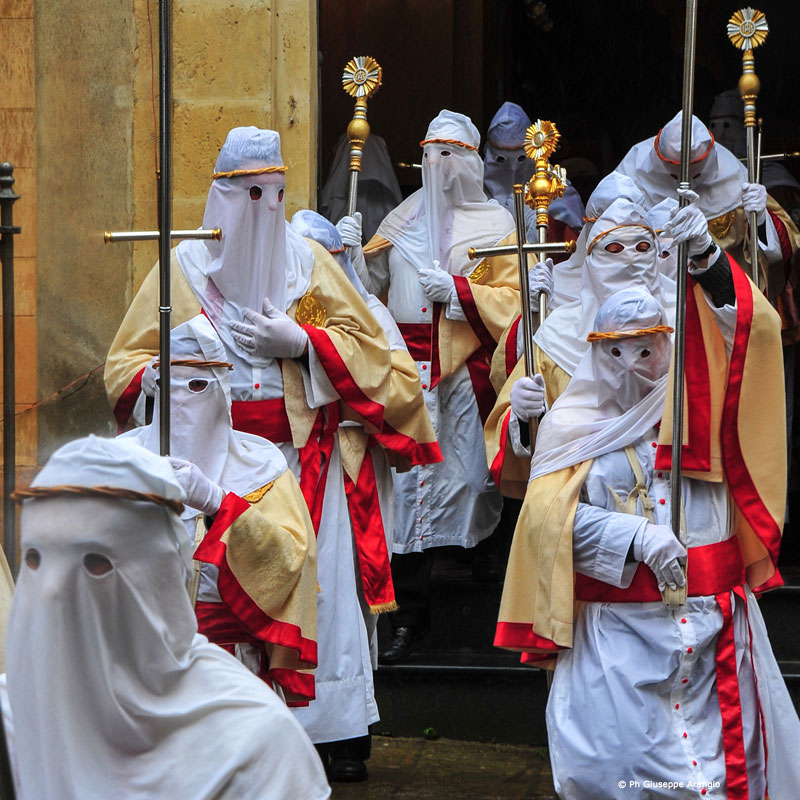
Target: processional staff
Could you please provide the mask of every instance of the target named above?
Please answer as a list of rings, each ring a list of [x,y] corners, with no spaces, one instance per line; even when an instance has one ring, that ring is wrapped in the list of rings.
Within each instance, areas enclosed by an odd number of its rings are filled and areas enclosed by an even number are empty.
[[[527,156],[535,160],[536,171],[528,185],[517,184],[513,186],[516,236],[516,244],[485,248],[469,248],[468,254],[471,259],[516,254],[518,259],[521,306],[521,315],[526,373],[529,378],[535,374],[533,339],[533,324],[531,312],[527,255],[534,252],[542,263],[549,253],[573,253],[577,243],[573,240],[562,242],[547,242],[548,214],[549,203],[564,193],[566,174],[562,168],[549,166],[548,159],[557,146],[560,136],[555,125],[548,121],[537,120],[526,132],[525,144]],[[527,243],[527,238],[524,207],[525,203],[536,209],[537,243]],[[546,295],[539,293],[539,320],[541,324],[546,313]]]
[[[161,388],[159,408],[160,420],[160,455],[169,455],[170,445],[170,390],[171,273],[171,243],[173,239],[221,239],[222,229],[183,231],[171,230],[172,216],[171,164],[172,94],[171,71],[171,15],[170,0],[160,0],[159,7],[159,142],[158,207],[159,231],[148,231],[104,232],[104,242],[142,241],[159,240],[159,321],[160,336],[159,357],[159,371]],[[166,230],[170,235],[163,235]]]
[[[686,541],[681,532],[682,508],[681,475],[683,434],[686,296],[687,290],[688,243],[684,241],[678,244],[676,314],[674,348],[671,457],[670,477],[671,525],[675,537],[685,545]],[[679,188],[686,191],[679,194],[679,207],[683,208],[691,202],[685,195],[690,188],[691,138],[694,86],[697,0],[687,0],[686,11],[684,48],[680,172]],[[673,590],[667,584],[661,594],[664,602],[668,607],[678,607],[686,603],[688,582],[687,568],[683,565],[684,585]]]
[[[536,161],[536,172],[527,185],[518,184],[513,186],[516,236],[516,244],[485,248],[469,248],[468,255],[472,259],[516,254],[518,259],[521,303],[521,315],[527,376],[532,378],[535,371],[532,339],[533,327],[530,303],[527,254],[535,253],[540,263],[544,261],[548,253],[573,253],[577,243],[573,240],[562,242],[547,242],[548,208],[553,199],[563,194],[566,175],[562,168],[549,166],[548,158],[556,148],[560,135],[552,122],[538,120],[527,130],[525,144],[527,155]],[[528,243],[527,238],[524,208],[525,203],[537,211],[538,243]],[[540,325],[546,311],[546,297],[540,292]]]
[[[343,90],[350,96],[356,98],[354,115],[346,130],[350,145],[350,161],[349,168],[350,174],[348,196],[348,215],[352,216],[356,212],[358,181],[358,174],[361,170],[361,164],[365,143],[370,133],[370,127],[367,118],[367,100],[380,88],[382,81],[382,69],[376,60],[369,56],[359,56],[351,59],[345,67],[342,77]]]
[[[746,134],[748,181],[756,184],[759,180],[759,170],[756,152],[756,100],[760,90],[760,81],[755,72],[753,50],[764,42],[769,31],[765,15],[760,11],[748,7],[735,12],[727,24],[727,34],[734,46],[743,51],[742,60],[742,74],[739,80],[738,87],[744,106],[744,121]],[[757,224],[757,211],[749,212],[751,275],[757,288],[759,285],[759,270]]]

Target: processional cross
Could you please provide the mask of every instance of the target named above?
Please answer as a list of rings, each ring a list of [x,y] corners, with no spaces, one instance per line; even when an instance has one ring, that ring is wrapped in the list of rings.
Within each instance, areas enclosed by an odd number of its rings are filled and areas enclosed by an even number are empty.
[[[172,109],[171,54],[171,0],[159,0],[159,142],[158,207],[159,229],[155,231],[104,232],[104,242],[121,242],[159,240],[159,316],[160,338],[159,356],[160,392],[159,412],[160,418],[160,455],[169,455],[170,445],[170,342],[171,320],[171,241],[177,239],[209,239],[222,240],[221,228],[206,230],[172,230],[171,149]]]
[[[516,236],[516,244],[485,248],[469,248],[468,255],[472,259],[516,254],[518,259],[521,306],[521,313],[526,373],[529,378],[535,374],[533,339],[533,324],[529,290],[528,253],[537,254],[539,264],[544,262],[548,253],[575,253],[576,242],[572,240],[561,242],[547,242],[549,216],[548,209],[552,200],[562,195],[566,186],[566,171],[557,165],[553,168],[549,163],[549,158],[556,148],[560,135],[553,122],[538,120],[526,131],[525,146],[527,156],[535,161],[535,173],[527,184],[517,184],[513,186]],[[536,212],[537,243],[530,243],[526,240],[525,203]],[[539,293],[539,325],[546,316],[546,294]]]

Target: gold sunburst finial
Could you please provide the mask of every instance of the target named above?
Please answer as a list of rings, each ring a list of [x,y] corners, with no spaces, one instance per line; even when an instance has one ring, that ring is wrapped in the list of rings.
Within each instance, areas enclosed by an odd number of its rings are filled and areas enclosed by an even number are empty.
[[[769,31],[764,12],[748,7],[736,11],[730,19],[727,25],[727,35],[735,47],[742,50],[751,50],[763,44]]]
[[[558,144],[560,136],[555,124],[549,121],[538,120],[527,129],[524,144],[526,155],[533,160],[537,160],[542,158],[547,159],[555,150]]]
[[[353,98],[369,98],[376,92],[381,85],[382,79],[382,69],[376,60],[370,56],[359,56],[351,59],[345,67],[342,77],[343,90]]]

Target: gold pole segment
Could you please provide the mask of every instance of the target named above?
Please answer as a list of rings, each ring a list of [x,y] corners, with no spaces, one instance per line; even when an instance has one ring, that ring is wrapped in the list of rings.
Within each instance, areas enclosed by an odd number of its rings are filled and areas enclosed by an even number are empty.
[[[159,240],[160,236],[159,231],[126,231],[118,232],[104,231],[103,237],[105,243],[125,242],[148,241]],[[220,241],[222,237],[222,232],[221,228],[216,228],[212,229],[180,230],[171,231],[171,240],[181,239],[214,240]]]
[[[382,69],[376,60],[370,56],[357,56],[348,61],[342,76],[342,85],[345,92],[352,97],[356,98],[354,115],[346,130],[350,145],[350,180],[348,200],[348,215],[352,215],[356,211],[358,174],[361,170],[361,161],[366,140],[371,132],[367,117],[367,100],[380,88],[382,81]]]
[[[566,171],[558,165],[552,167],[549,162],[549,158],[555,150],[560,139],[560,135],[555,124],[548,121],[537,120],[526,132],[525,145],[526,155],[535,162],[535,173],[529,184],[525,201],[536,213],[537,240],[540,245],[546,245],[549,220],[549,206],[553,200],[563,195],[566,187]],[[543,324],[547,311],[547,296],[541,292],[538,299],[539,305],[539,324]],[[539,264],[544,262],[547,256],[547,248],[537,250]]]
[[[537,172],[528,185],[518,184],[513,185],[516,244],[485,248],[468,247],[468,255],[472,259],[516,254],[518,259],[522,326],[526,375],[531,378],[535,373],[532,311],[530,302],[528,254],[535,253],[542,262],[548,253],[574,252],[577,243],[573,240],[566,242],[547,242],[548,207],[552,199],[563,194],[567,174],[558,167],[551,168],[547,160],[557,144],[559,135],[553,123],[539,121],[529,128],[526,137],[526,154],[535,160]],[[525,203],[537,211],[538,242],[534,243],[527,242],[527,229],[525,217]],[[539,294],[539,325],[543,321],[546,311],[546,296]],[[531,428],[529,441],[533,442],[533,432]],[[538,226],[543,219],[543,228]]]
[[[752,183],[759,182],[756,150],[756,102],[760,89],[760,81],[755,72],[753,50],[764,42],[769,31],[765,15],[761,11],[748,7],[736,11],[727,23],[727,34],[735,48],[742,50],[742,74],[739,80],[738,87],[744,106],[744,121],[746,132],[748,181]],[[757,223],[757,213],[752,211],[749,215],[751,276],[755,285],[759,286],[759,269]]]

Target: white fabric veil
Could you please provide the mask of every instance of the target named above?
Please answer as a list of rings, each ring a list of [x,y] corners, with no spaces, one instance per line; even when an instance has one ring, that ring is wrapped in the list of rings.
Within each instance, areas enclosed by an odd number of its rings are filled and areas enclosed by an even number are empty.
[[[747,179],[747,170],[729,150],[714,141],[710,132],[698,118],[692,116],[691,173],[692,188],[700,195],[699,206],[707,219],[712,219],[741,206],[741,186]],[[631,177],[642,190],[646,199],[645,207],[650,208],[667,197],[674,197],[678,184],[680,166],[680,146],[682,113],[680,110],[655,137],[651,137],[633,146],[615,169]]]
[[[255,798],[328,797],[328,790],[321,765],[306,734],[277,696],[235,659],[197,633],[197,623],[184,584],[186,563],[179,552],[186,538],[184,526],[174,512],[156,503],[70,496],[25,501],[22,513],[22,546],[25,557],[12,607],[8,637],[8,693],[22,796],[29,798],[130,798],[183,797],[204,800],[221,797]],[[167,460],[128,441],[90,437],[70,442],[54,454],[34,481],[34,486],[105,485],[181,500],[184,495]],[[98,561],[110,571],[92,571]]]
[[[415,268],[430,268],[437,259],[441,269],[454,275],[468,275],[476,264],[468,258],[467,248],[493,246],[514,231],[514,221],[508,211],[492,200],[487,200],[483,190],[483,163],[478,153],[479,133],[467,116],[444,110],[430,124],[423,145],[422,188],[416,191],[387,216],[379,227],[378,234],[389,240]]]
[[[638,205],[642,205],[644,200],[643,194],[629,177],[616,172],[612,172],[600,181],[589,198],[585,210],[585,219],[576,243],[576,251],[567,259],[553,267],[554,293],[549,305],[550,311],[578,298],[581,284],[581,267],[586,256],[587,245],[591,238],[591,230],[597,219],[616,199],[625,198]]]
[[[255,171],[270,168],[277,171],[213,179],[209,191],[203,222],[205,228],[221,227],[222,241],[185,240],[176,247],[176,257],[200,305],[215,325],[228,351],[245,357],[230,333],[227,320],[245,321],[242,312],[248,307],[260,312],[264,298],[268,297],[277,308],[285,310],[307,290],[313,264],[313,254],[307,243],[293,232],[285,219],[284,201],[285,179],[278,132],[249,127],[231,129],[221,150],[215,166],[215,175],[241,171]]]
[[[592,328],[599,306],[614,293],[628,287],[637,286],[643,288],[665,306],[668,320],[674,320],[674,282],[659,270],[659,252],[656,237],[642,208],[626,199],[618,199],[611,204],[593,225],[587,247],[587,255],[581,267],[581,284],[577,299],[554,310],[534,336],[535,343],[568,374],[573,375],[587,347],[586,337]]]
[[[531,479],[619,449],[639,439],[662,418],[672,346],[669,334],[664,332],[626,338],[595,341],[583,356],[568,386],[542,420],[537,435],[536,446],[531,466]],[[610,296],[601,306],[594,321],[597,332],[622,332],[666,325],[666,314],[659,302],[642,287],[623,289]]]

